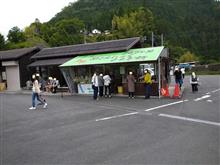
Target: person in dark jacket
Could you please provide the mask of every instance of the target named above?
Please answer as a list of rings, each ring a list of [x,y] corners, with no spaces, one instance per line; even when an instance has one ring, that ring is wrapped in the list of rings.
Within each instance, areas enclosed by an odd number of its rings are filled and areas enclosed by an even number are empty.
[[[103,74],[101,73],[98,77],[99,93],[99,96],[102,97],[103,97],[103,93],[104,83]]]
[[[175,68],[174,77],[175,75],[175,80],[176,84],[179,84],[179,88],[181,89],[183,82],[182,77],[182,73],[179,68]]]

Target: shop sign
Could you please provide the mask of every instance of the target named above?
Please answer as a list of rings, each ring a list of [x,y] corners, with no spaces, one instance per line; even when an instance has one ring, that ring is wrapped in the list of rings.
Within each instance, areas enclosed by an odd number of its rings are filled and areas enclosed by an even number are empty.
[[[156,61],[161,53],[164,47],[154,47],[152,48],[147,48],[131,49],[127,51],[123,52],[117,52],[101,54],[89,55],[82,56],[78,56],[69,61],[60,66],[71,66],[88,65],[101,64],[120,63],[134,62],[151,61]]]
[[[93,94],[92,84],[78,84],[78,93],[81,94]]]

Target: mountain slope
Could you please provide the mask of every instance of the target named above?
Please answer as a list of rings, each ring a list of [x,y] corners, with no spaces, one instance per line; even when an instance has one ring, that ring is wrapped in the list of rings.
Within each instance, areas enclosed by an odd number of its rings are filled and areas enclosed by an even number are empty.
[[[165,37],[165,41],[169,42],[173,46],[178,46],[186,48],[195,53],[201,55],[205,58],[219,59],[220,53],[220,3],[213,0],[125,0],[79,0],[79,1],[70,5],[66,7],[52,19],[49,23],[53,24],[59,21],[59,20],[77,17],[85,23],[87,28],[91,30],[95,28],[99,29],[103,31],[111,28],[111,22],[114,15],[121,16],[134,10],[142,6],[150,9],[153,13],[156,21],[157,29],[155,33],[159,34],[163,33]]]

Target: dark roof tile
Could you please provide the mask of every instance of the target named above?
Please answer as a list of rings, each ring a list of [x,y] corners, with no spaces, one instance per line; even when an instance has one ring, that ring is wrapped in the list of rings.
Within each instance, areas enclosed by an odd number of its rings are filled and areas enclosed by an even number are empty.
[[[58,47],[49,48],[45,48],[33,56],[31,57],[37,59],[63,57],[73,56],[85,54],[102,53],[107,52],[122,51],[130,49],[132,47],[139,42],[140,42],[140,37],[136,37],[134,38],[130,38],[117,40],[113,40],[100,42],[84,44],[75,45]]]
[[[0,51],[0,61],[9,60],[16,60],[25,55],[34,51],[40,50],[40,48],[36,47],[33,47],[29,48],[15,49],[3,51]]]
[[[38,60],[30,64],[29,67],[43,66],[47,66],[60,65],[66,62],[72,58],[58,58],[56,59],[52,59]]]

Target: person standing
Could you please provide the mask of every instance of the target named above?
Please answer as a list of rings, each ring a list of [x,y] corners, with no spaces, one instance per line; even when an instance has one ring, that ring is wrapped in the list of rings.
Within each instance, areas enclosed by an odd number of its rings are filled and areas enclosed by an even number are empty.
[[[98,77],[99,93],[99,96],[102,97],[103,97],[103,93],[104,83],[103,74],[101,73]]]
[[[176,84],[180,84],[179,85],[180,91],[183,83],[182,76],[182,74],[179,68],[175,68],[175,73],[174,71],[175,79]]]
[[[98,88],[99,86],[98,81],[98,77],[96,73],[94,73],[94,74],[91,81],[92,83],[92,87],[94,91],[93,94],[93,98],[94,100],[98,100]]]
[[[146,69],[144,78],[145,86],[145,99],[149,99],[150,98],[151,90],[151,83],[152,85],[151,75],[148,69],[147,71]]]
[[[194,73],[196,72],[192,72],[191,78],[190,79],[190,83],[192,87],[192,91],[193,93],[198,91],[198,82],[199,80],[196,74]]]
[[[47,106],[47,105],[46,101],[43,101],[39,96],[40,92],[39,77],[39,76],[34,75],[32,76],[33,80],[32,95],[32,107],[28,108],[31,110],[35,110],[36,108],[35,99],[37,99],[40,103],[40,104],[44,105],[43,108],[46,108]]]
[[[185,76],[185,68],[183,66],[181,69],[182,77],[183,80]]]
[[[110,88],[111,91],[110,92],[111,94],[115,93],[116,81],[115,75],[114,72],[111,71],[109,76],[110,76],[111,79]]]
[[[52,81],[52,93],[56,93],[57,89],[59,85],[59,82],[55,77]]]
[[[104,76],[103,77],[104,83],[105,97],[109,97],[110,99],[111,95],[111,88],[110,90],[111,83],[111,79],[109,75],[107,74]]]
[[[127,77],[128,88],[128,92],[129,98],[134,98],[135,86],[135,77],[134,77],[132,72],[129,72],[129,75]]]

